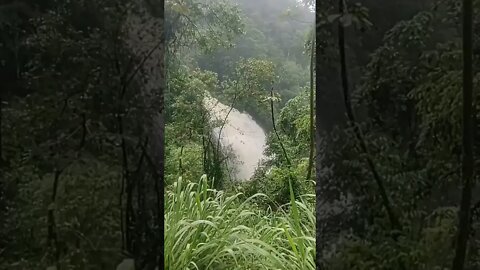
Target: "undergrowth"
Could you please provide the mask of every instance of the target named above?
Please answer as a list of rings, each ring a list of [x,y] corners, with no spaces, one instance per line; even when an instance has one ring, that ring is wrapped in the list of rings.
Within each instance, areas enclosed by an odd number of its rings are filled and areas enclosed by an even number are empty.
[[[259,193],[247,198],[243,193],[229,194],[223,191],[208,188],[207,176],[203,175],[198,183],[188,183],[180,178],[166,190],[165,205],[165,269],[169,270],[186,269],[264,269],[273,270],[287,269],[291,270],[300,269],[304,270],[315,269],[315,229],[314,194],[303,195],[298,201],[294,200],[292,189],[290,184],[291,195],[289,203],[274,211],[270,209],[263,209],[254,203],[255,198],[267,196]]]

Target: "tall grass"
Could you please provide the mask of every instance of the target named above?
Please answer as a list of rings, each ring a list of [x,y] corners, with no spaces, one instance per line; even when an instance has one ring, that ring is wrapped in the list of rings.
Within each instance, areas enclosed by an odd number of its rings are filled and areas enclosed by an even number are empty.
[[[247,198],[241,193],[229,195],[222,191],[209,189],[205,174],[198,183],[185,183],[180,177],[166,193],[165,204],[165,269],[170,270],[196,269],[203,270],[214,269],[264,269],[273,270],[277,269],[302,270],[315,269],[315,228],[314,197],[311,193],[296,202],[291,195],[290,203],[274,211],[261,209],[255,205],[254,198],[266,195],[258,194]]]

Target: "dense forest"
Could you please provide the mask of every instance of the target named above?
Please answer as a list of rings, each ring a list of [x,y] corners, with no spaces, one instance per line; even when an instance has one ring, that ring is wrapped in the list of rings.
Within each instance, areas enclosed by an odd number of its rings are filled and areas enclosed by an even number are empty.
[[[131,269],[132,263],[139,269],[225,269],[311,269],[315,268],[314,146],[314,78],[313,9],[295,0],[273,1],[219,1],[197,0],[173,1],[134,0],[28,1],[11,0],[0,3],[0,73],[1,79],[0,106],[0,269]],[[240,155],[223,140],[222,131],[230,130],[234,119],[245,119],[252,126],[256,125],[264,138],[256,149],[261,155],[246,179],[239,179],[238,171],[245,165],[235,160]],[[205,100],[209,98],[229,109],[224,119],[215,119]]]
[[[480,190],[478,186],[479,144],[477,132],[480,43],[480,0],[414,0],[392,1],[364,0],[261,0],[0,0],[0,269],[116,269],[231,269],[424,270],[480,270]]]
[[[480,269],[479,224],[479,191],[477,186],[478,140],[475,130],[478,124],[474,119],[479,115],[478,96],[478,66],[479,52],[478,48],[479,1],[434,0],[428,1],[355,1],[331,0],[318,3],[316,12],[317,66],[317,193],[317,251],[317,261],[319,269],[455,269]]]
[[[163,1],[96,0],[62,1],[53,0],[27,1],[0,1],[0,244],[0,269],[114,269],[120,262],[124,266],[134,262],[138,269],[152,269],[163,264],[163,191],[163,137],[162,94],[164,87],[164,72]]]
[[[310,6],[294,0],[240,1],[189,0],[185,1],[166,1],[167,83],[165,95],[166,114],[165,123],[165,265],[168,269],[315,269],[314,145],[314,39],[314,12]],[[262,148],[254,171],[243,179],[238,172],[252,159],[256,159],[255,148]],[[243,127],[236,130],[238,122],[248,122]],[[257,133],[248,134],[258,124]],[[216,110],[222,117],[215,117]]]
[[[223,1],[193,0],[180,2],[167,0],[166,12],[167,36],[167,85],[165,97],[166,112],[165,125],[165,178],[166,184],[165,207],[165,267],[169,269],[315,269],[315,235],[313,145],[314,106],[313,40],[314,12],[307,6],[294,0],[270,1]],[[260,140],[262,135],[265,139],[264,150],[255,171],[245,179],[240,179],[234,169],[241,169],[246,164],[231,162],[241,157],[237,151],[246,148],[246,160],[255,159],[253,141]],[[255,125],[260,125],[260,131],[240,142],[242,134]],[[250,117],[243,129],[236,131],[235,126],[247,113]],[[224,114],[219,119],[212,116],[219,107],[225,108]],[[229,136],[233,137],[232,147],[225,143]],[[206,106],[205,99],[212,100],[213,107]],[[235,144],[242,144],[236,149]]]

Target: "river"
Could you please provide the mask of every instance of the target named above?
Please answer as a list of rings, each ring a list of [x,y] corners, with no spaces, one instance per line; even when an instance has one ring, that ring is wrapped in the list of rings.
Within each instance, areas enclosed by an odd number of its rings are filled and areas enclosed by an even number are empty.
[[[222,124],[227,116],[226,123],[221,131],[221,137],[220,141],[223,147],[230,148],[235,156],[235,162],[229,164],[235,167],[234,179],[240,181],[245,181],[250,179],[253,175],[259,163],[264,157],[264,151],[266,143],[266,135],[264,131],[248,113],[241,112],[234,108],[230,112],[230,106],[224,105],[216,99],[208,95],[204,100],[205,107],[209,110],[210,114],[211,120],[219,120]],[[218,137],[220,127],[214,128],[214,134]]]

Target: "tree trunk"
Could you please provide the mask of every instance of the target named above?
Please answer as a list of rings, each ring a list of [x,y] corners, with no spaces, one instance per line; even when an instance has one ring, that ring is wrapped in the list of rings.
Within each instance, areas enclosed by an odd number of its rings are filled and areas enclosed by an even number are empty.
[[[273,85],[272,85],[270,93],[270,101],[271,117],[273,129],[276,136],[278,140],[285,158],[288,167],[290,168],[291,164],[290,160],[287,153],[282,141],[276,128],[274,113],[274,104],[273,106],[274,98]]]
[[[0,92],[0,171],[3,165],[3,157],[2,138],[2,131],[3,109],[3,100]]]
[[[138,123],[142,131],[135,135],[146,144],[140,144],[142,148],[141,152],[130,151],[134,160],[140,157],[139,161],[147,163],[143,165],[139,163],[137,177],[135,183],[145,192],[135,194],[143,198],[136,198],[140,203],[134,207],[135,214],[148,220],[137,219],[133,221],[134,234],[136,246],[135,254],[132,254],[135,262],[136,269],[146,270],[163,269],[164,262],[163,257],[164,210],[163,206],[164,196],[163,186],[164,182],[164,127],[165,121],[164,108],[165,68],[164,57],[165,53],[164,14],[164,1],[154,0],[138,0],[139,8],[138,14],[134,12],[128,19],[127,31],[129,36],[127,46],[139,56],[137,67],[129,70],[125,83],[127,87],[132,80],[137,80],[143,84],[142,91],[140,95],[145,113]],[[153,33],[146,29],[156,29]],[[136,148],[131,144],[129,150]]]
[[[398,219],[393,210],[388,194],[384,185],[384,181],[379,174],[371,158],[362,133],[361,130],[357,124],[350,100],[349,93],[349,86],[347,69],[345,47],[345,38],[344,27],[341,21],[339,19],[338,26],[338,44],[340,57],[341,73],[341,78],[343,91],[344,103],[350,127],[352,128],[358,140],[361,149],[366,155],[366,162],[377,184],[382,201],[393,229],[400,229],[400,224]],[[344,0],[339,0],[339,14],[344,15],[345,13]]]
[[[462,195],[459,216],[459,223],[456,244],[455,256],[453,260],[452,270],[464,270],[467,245],[470,227],[470,212],[472,192],[473,168],[474,164],[473,155],[473,121],[474,123],[473,114],[473,69],[472,65],[473,47],[472,29],[473,21],[472,17],[473,9],[472,0],[463,0],[463,60],[464,64],[463,71],[463,159],[462,168],[463,182]]]
[[[321,174],[321,155],[320,157],[321,149],[320,150],[321,142],[320,144],[321,137],[320,130],[321,126],[320,115],[320,102],[321,100],[319,92],[319,83],[318,74],[321,67],[320,64],[320,58],[318,55],[321,49],[319,40],[321,37],[319,36],[320,30],[320,23],[319,23],[322,19],[320,16],[321,12],[320,5],[317,4],[315,8],[316,8],[316,13],[315,36],[316,58],[315,69],[317,73],[315,92],[316,100],[315,98],[316,112],[316,131],[315,129],[316,137],[316,152],[317,154],[315,160],[316,168],[315,172],[316,176],[316,193],[316,240],[316,250],[318,251],[322,249],[323,238],[321,233],[322,223],[322,218],[320,217],[321,199],[320,194],[322,181]],[[321,266],[321,262],[322,256],[321,252],[316,252],[316,269],[323,269]]]
[[[315,28],[313,28],[311,49],[310,74],[310,146],[309,159],[307,171],[307,180],[311,178],[311,174],[313,166],[314,159],[315,139],[314,113],[315,108],[314,105],[314,70],[315,48]]]

